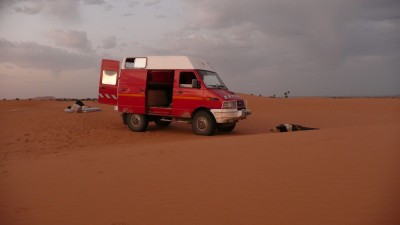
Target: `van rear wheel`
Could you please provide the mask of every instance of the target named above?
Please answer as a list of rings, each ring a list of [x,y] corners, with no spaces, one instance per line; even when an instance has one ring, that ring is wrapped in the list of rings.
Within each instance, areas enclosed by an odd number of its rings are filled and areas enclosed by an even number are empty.
[[[145,131],[147,129],[148,123],[148,118],[145,116],[146,115],[129,113],[127,116],[126,121],[128,126],[132,131],[141,132]]]
[[[204,135],[209,136],[214,134],[216,129],[216,122],[214,118],[209,112],[205,111],[198,111],[194,116],[192,122],[192,128],[194,133],[198,135]]]

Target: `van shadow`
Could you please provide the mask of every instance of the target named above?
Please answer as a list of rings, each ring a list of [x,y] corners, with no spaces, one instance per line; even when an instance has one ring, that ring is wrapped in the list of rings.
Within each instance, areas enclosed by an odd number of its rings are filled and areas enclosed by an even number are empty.
[[[247,135],[262,134],[267,133],[271,133],[271,129],[273,126],[273,124],[269,125],[257,125],[257,126],[246,124],[246,120],[238,123],[233,131],[229,132],[222,132],[217,130],[213,136],[228,136]],[[152,132],[156,132],[160,134],[166,133],[173,134],[177,134],[185,136],[191,136],[195,135],[192,130],[191,124],[174,122],[167,127],[158,127],[153,123],[149,123],[147,131]]]

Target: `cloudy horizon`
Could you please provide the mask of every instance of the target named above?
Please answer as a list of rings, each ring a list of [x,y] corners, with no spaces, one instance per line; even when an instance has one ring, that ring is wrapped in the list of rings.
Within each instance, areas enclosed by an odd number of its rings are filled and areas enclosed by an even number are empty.
[[[121,59],[128,56],[165,55],[188,55],[203,58],[210,62],[230,89],[236,92],[267,96],[282,96],[288,90],[291,96],[385,96],[400,95],[400,0],[341,0],[337,1],[315,0],[254,0],[250,1],[228,0],[154,0],[138,1],[92,0],[2,0],[0,6],[0,98],[28,98],[42,96],[81,98],[97,98],[100,64],[101,58]]]

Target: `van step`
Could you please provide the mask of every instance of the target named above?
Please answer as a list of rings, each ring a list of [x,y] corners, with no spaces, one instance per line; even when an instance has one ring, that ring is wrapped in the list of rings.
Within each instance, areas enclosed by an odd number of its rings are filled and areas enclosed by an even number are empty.
[[[161,118],[160,121],[172,121],[172,118]]]

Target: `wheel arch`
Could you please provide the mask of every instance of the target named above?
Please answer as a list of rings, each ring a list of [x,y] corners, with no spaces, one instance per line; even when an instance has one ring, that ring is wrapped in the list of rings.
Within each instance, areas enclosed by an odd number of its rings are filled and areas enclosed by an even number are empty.
[[[121,114],[124,126],[125,125],[127,125],[127,113],[125,112]]]
[[[201,111],[205,111],[209,113],[211,116],[212,114],[212,116],[215,121],[215,118],[213,114],[211,112],[209,108],[205,107],[200,107],[198,108],[197,108],[193,111],[191,115],[191,119],[193,119],[194,115],[196,115],[197,112]]]

